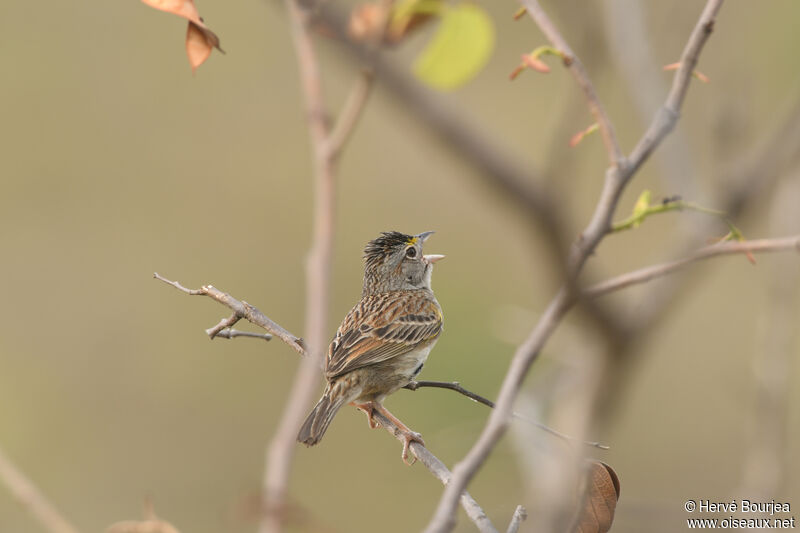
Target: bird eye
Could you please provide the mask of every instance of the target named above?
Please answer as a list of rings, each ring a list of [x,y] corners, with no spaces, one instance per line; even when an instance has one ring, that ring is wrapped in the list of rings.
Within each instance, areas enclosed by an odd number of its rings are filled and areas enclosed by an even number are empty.
[[[409,258],[415,258],[417,254],[417,252],[415,248],[413,247],[409,247],[406,251],[406,256]]]

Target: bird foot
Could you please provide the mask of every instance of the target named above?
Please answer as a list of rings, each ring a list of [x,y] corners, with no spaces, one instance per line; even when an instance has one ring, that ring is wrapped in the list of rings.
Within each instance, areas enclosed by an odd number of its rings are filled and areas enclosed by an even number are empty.
[[[404,463],[409,466],[413,465],[417,460],[416,456],[411,455],[411,461],[409,461],[409,450],[411,442],[417,442],[423,446],[426,446],[422,438],[421,434],[409,430],[401,433],[403,438],[403,448],[401,456]]]
[[[379,403],[370,400],[369,402],[361,403],[352,402],[351,404],[363,412],[367,415],[370,428],[374,429],[381,427],[381,423],[374,418],[375,412],[379,413],[391,421],[395,426],[394,435],[403,442],[403,447],[401,456],[404,463],[409,466],[414,464],[417,460],[416,456],[409,454],[411,442],[416,442],[425,447],[425,443],[420,434],[411,430]]]
[[[368,419],[368,424],[371,429],[376,429],[382,426],[380,424],[374,417],[375,406],[373,402],[366,402],[361,404],[353,402],[351,404],[366,414]]]

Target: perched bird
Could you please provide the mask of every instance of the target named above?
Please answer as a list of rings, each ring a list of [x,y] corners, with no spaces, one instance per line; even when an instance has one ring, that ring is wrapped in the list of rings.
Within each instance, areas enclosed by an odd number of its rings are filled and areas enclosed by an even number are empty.
[[[433,232],[426,232],[413,236],[393,231],[384,233],[367,244],[364,252],[365,268],[362,298],[344,318],[328,350],[324,368],[327,385],[321,398],[300,429],[297,440],[309,446],[318,444],[338,410],[346,404],[353,404],[367,414],[370,427],[379,427],[373,416],[377,411],[397,425],[404,440],[402,458],[408,465],[408,450],[410,443],[416,441],[424,444],[419,434],[412,431],[384,408],[382,404],[385,397],[408,384],[418,374],[442,331],[443,319],[442,310],[431,289],[432,265],[444,255],[423,255],[422,246]]]

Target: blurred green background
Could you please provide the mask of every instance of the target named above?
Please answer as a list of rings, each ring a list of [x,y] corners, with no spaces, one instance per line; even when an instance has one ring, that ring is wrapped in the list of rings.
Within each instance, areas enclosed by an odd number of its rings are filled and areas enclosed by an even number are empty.
[[[253,304],[296,334],[302,335],[305,254],[310,240],[310,158],[294,57],[282,7],[276,2],[200,2],[198,8],[228,54],[213,57],[192,77],[183,49],[185,22],[135,1],[66,3],[5,2],[0,9],[0,53],[3,59],[0,107],[0,274],[5,283],[0,319],[0,445],[82,531],[100,531],[116,520],[139,518],[144,497],[152,496],[158,513],[186,533],[254,531],[254,509],[266,445],[275,427],[299,359],[281,342],[208,340],[203,331],[227,313],[210,300],[186,296],[151,278],[154,270],[191,288],[209,283]],[[330,333],[360,294],[362,245],[382,230],[437,231],[425,251],[448,255],[437,267],[433,285],[446,314],[446,329],[421,378],[458,381],[475,391],[494,398],[514,349],[555,291],[556,276],[538,236],[504,199],[481,182],[462,156],[447,149],[379,86],[340,164]],[[691,286],[638,351],[619,405],[595,438],[612,449],[592,454],[615,467],[623,485],[614,531],[672,531],[684,528],[682,504],[689,497],[723,501],[740,495],[753,399],[753,356],[759,352],[775,256],[761,256],[755,268],[740,256],[695,267]],[[692,83],[678,130],[687,141],[695,172],[688,179],[709,191],[707,205],[726,187],[724,170],[771,132],[800,92],[798,61],[800,3],[780,0],[767,3],[731,2],[724,6],[699,66],[713,83]],[[344,410],[319,447],[297,451],[290,497],[307,518],[292,525],[294,531],[414,531],[426,524],[442,489],[422,466],[403,466],[398,443],[382,431],[369,431],[361,413]],[[572,78],[558,67],[548,77],[527,72],[511,84],[507,74],[543,38],[530,20],[512,22],[513,1],[487,4],[497,28],[496,48],[488,65],[472,83],[445,97],[473,124],[533,168],[546,168],[554,149],[592,121]],[[626,151],[637,141],[643,126],[605,46],[605,4],[573,1],[545,4],[593,76]],[[397,392],[386,405],[425,438],[434,453],[451,466],[469,450],[489,411],[447,391]],[[686,215],[665,215],[604,242],[593,261],[610,275],[664,259],[695,219]],[[602,181],[606,161],[599,136],[592,136],[557,161],[549,182],[577,229],[587,221]],[[469,488],[502,529],[526,490],[521,460],[507,438]],[[676,62],[703,3],[646,3],[647,29],[658,65]],[[328,102],[337,110],[357,70],[337,46],[319,40]],[[629,188],[617,217],[626,215],[641,189],[652,188],[656,197],[687,193],[665,186],[651,160]],[[737,223],[750,239],[770,235],[771,194],[768,190]],[[572,315],[532,371],[540,381],[584,325]],[[5,490],[0,490],[0,532],[41,530]],[[800,468],[796,454],[784,462],[786,485],[772,497],[800,506]],[[784,443],[790,451],[800,445],[799,392],[792,388]],[[423,34],[390,58],[407,66],[425,39]],[[794,384],[800,371],[795,363],[787,377]],[[462,514],[458,531],[473,530]]]

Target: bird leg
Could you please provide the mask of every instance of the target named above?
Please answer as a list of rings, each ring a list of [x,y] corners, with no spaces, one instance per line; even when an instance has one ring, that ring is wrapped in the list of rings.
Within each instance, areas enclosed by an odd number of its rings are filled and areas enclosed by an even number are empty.
[[[373,418],[375,407],[375,402],[370,402],[360,403],[352,402],[349,404],[355,407],[362,411],[367,415],[369,427],[373,429],[380,427],[380,423]]]
[[[368,402],[361,404],[352,404],[366,413],[368,417],[370,427],[374,429],[380,426],[380,423],[374,419],[374,413],[378,412],[386,418],[390,420],[395,426],[394,434],[403,441],[402,459],[404,463],[410,466],[417,460],[414,456],[409,463],[409,447],[412,442],[417,442],[425,446],[425,444],[420,434],[413,431],[391,413],[381,404],[377,402]]]

